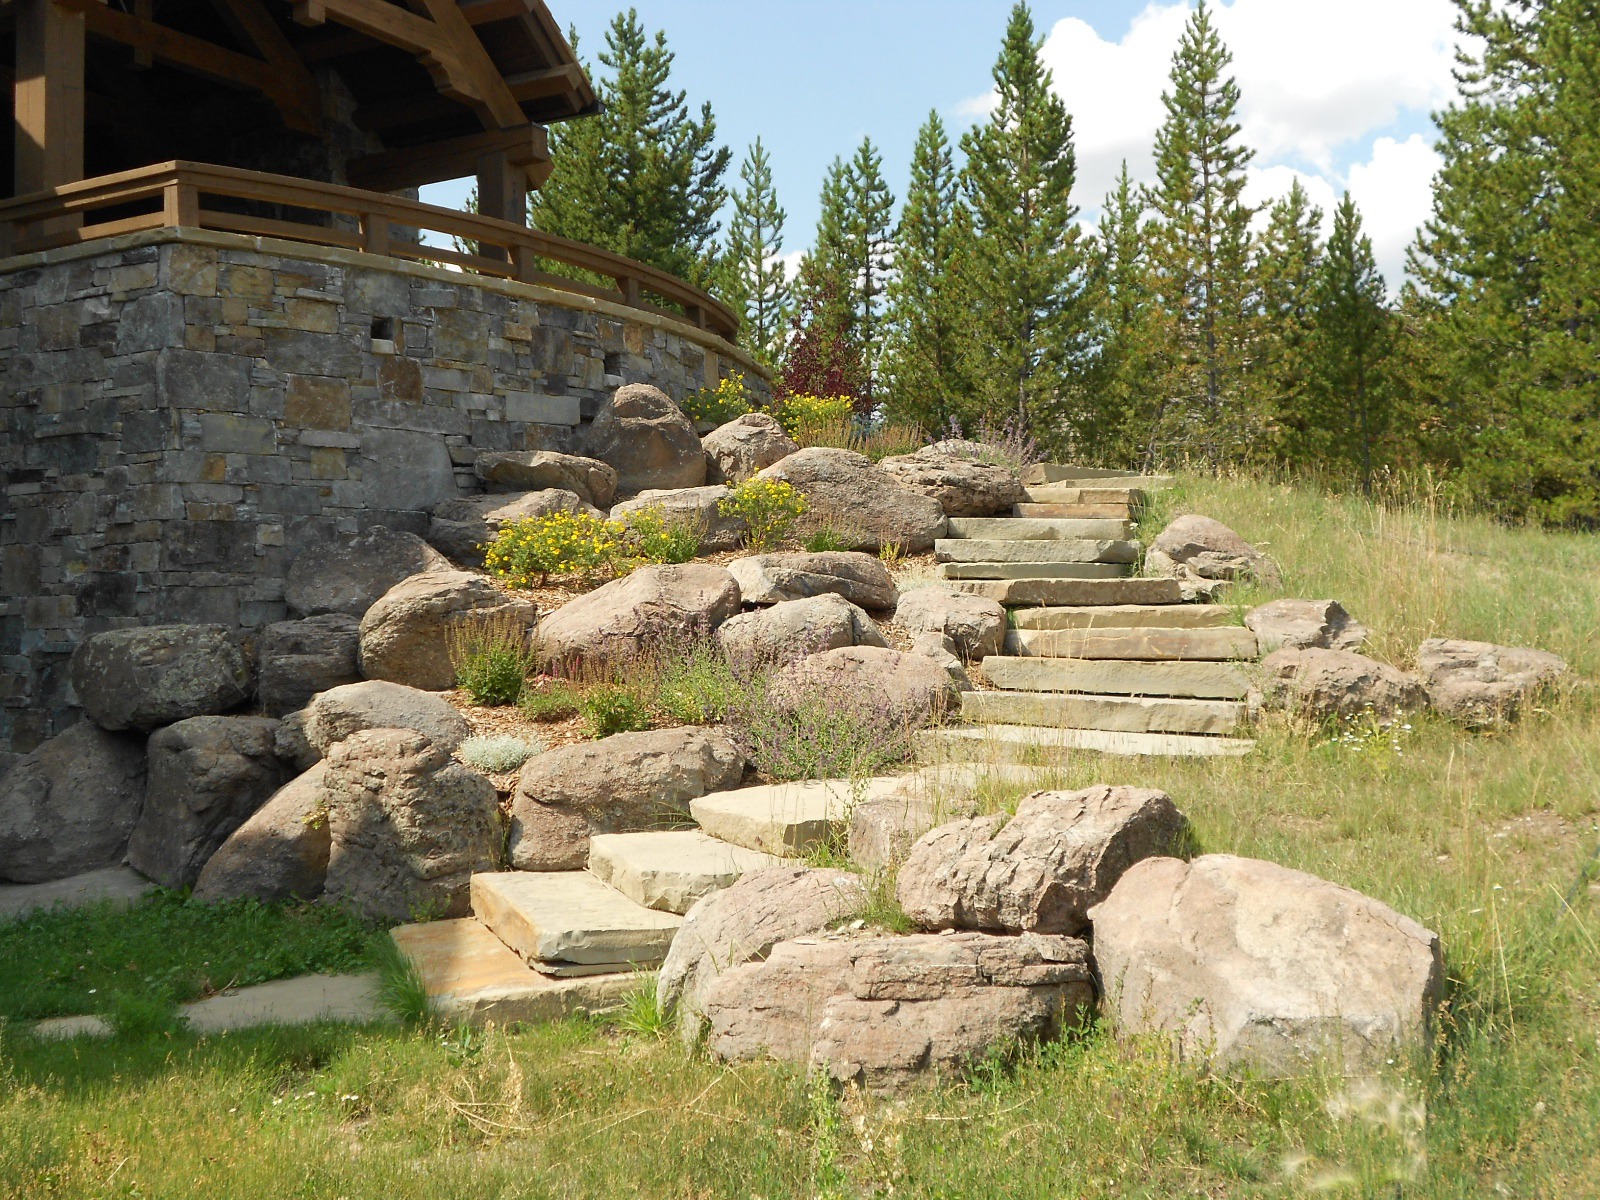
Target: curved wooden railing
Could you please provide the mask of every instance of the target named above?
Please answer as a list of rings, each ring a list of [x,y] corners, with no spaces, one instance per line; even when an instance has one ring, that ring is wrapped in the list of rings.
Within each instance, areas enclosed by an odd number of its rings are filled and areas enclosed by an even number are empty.
[[[0,202],[0,258],[148,229],[194,227],[268,236],[456,267],[473,272],[595,297],[687,322],[732,341],[738,330],[734,314],[706,293],[665,272],[612,252],[500,220],[355,188],[236,168],[174,161],[91,179]],[[310,219],[286,219],[228,210],[228,200],[305,212]],[[615,290],[548,272],[544,263],[558,263],[615,281]],[[476,247],[472,252],[421,244],[412,233],[395,231],[433,231]]]

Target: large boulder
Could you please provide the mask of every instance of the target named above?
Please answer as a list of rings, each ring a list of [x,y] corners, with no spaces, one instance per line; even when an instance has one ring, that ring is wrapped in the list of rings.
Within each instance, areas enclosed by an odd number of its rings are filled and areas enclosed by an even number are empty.
[[[706,483],[706,458],[692,423],[666,394],[649,384],[627,384],[618,389],[612,398],[601,406],[583,439],[587,455],[601,460],[617,470],[617,491],[626,495],[649,489],[695,488]]]
[[[749,556],[733,560],[728,565],[746,604],[770,604],[833,593],[863,608],[879,610],[893,608],[899,595],[885,564],[875,555],[857,552],[786,552]]]
[[[456,672],[452,657],[452,640],[462,637],[473,625],[500,625],[525,642],[538,617],[535,604],[500,591],[485,575],[449,570],[426,572],[404,580],[386,593],[367,612],[360,624],[360,666],[365,676],[436,692],[456,687]]]
[[[536,491],[468,497],[453,497],[442,502],[432,510],[427,541],[455,562],[479,568],[485,560],[485,548],[506,525],[519,521],[561,513],[581,512],[597,518],[604,515],[571,490],[547,489]]]
[[[805,495],[809,507],[798,527],[805,530],[830,529],[852,549],[877,552],[887,545],[897,545],[908,554],[928,550],[946,529],[945,513],[934,498],[909,489],[864,456],[848,450],[814,447],[803,449],[758,472],[756,478],[787,482]]]
[[[539,651],[550,662],[609,661],[624,660],[660,649],[664,645],[709,637],[722,622],[739,611],[740,592],[732,576],[720,566],[693,564],[643,567],[573,600],[548,615],[538,626]]]
[[[274,740],[274,748],[277,756],[294,775],[302,774],[321,761],[321,751],[310,742],[306,732],[307,708],[285,715],[280,719]]]
[[[436,695],[403,685],[380,681],[369,681],[336,687],[316,696],[304,712],[304,738],[318,756],[326,755],[331,747],[357,731],[375,728],[406,729],[425,734],[433,743],[452,753],[471,735],[471,726],[452,705]]]
[[[935,499],[948,517],[1010,516],[1013,506],[1025,498],[1024,487],[1016,472],[1006,465],[976,457],[975,443],[948,441],[936,443],[908,455],[885,457],[878,465],[905,487]]]
[[[258,689],[262,707],[268,715],[278,717],[302,709],[317,693],[362,679],[358,660],[360,619],[344,613],[328,613],[300,620],[275,623],[263,629],[258,646]]]
[[[1294,649],[1316,648],[1349,651],[1356,651],[1366,642],[1368,629],[1353,619],[1341,605],[1331,600],[1278,599],[1254,608],[1245,617],[1245,625],[1256,634],[1260,650],[1264,654],[1286,647]]]
[[[716,484],[699,487],[670,490],[649,489],[639,493],[634,499],[616,504],[609,513],[612,520],[624,522],[629,515],[656,509],[666,521],[696,524],[702,531],[700,553],[718,553],[735,549],[742,545],[748,532],[748,526],[742,517],[723,515],[719,506],[731,493],[725,485]]]
[[[880,718],[884,731],[908,731],[926,725],[959,703],[959,693],[953,681],[938,663],[926,657],[873,646],[850,646],[813,654],[777,670],[770,678],[767,701],[778,709],[800,709],[809,704],[863,702]]]
[[[1386,721],[1423,707],[1427,698],[1420,679],[1392,666],[1353,652],[1316,649],[1291,649],[1286,647],[1270,654],[1260,663],[1264,689],[1268,697],[1293,711],[1316,718],[1355,717],[1367,714]]]
[[[691,726],[615,735],[595,741],[555,748],[524,762],[512,804],[508,850],[513,868],[544,871],[582,868],[587,861],[590,834],[644,831],[688,820],[690,800],[737,786],[745,773],[746,758],[720,729]]]
[[[784,432],[782,425],[769,414],[754,412],[744,414],[712,431],[701,440],[707,460],[707,483],[738,483],[799,450],[798,444]]]
[[[1133,863],[1179,849],[1189,826],[1187,820],[1165,793],[1150,789],[1101,785],[1075,792],[1037,792],[1024,799],[1011,819],[998,815],[956,821],[931,830],[914,844],[898,874],[897,895],[908,917],[926,930],[967,928],[995,931],[1079,934],[1088,926],[1087,910],[1104,898]]]
[[[618,472],[607,463],[595,459],[542,450],[527,452],[492,452],[478,455],[475,464],[476,474],[492,492],[530,493],[554,489],[575,493],[584,504],[600,509],[609,507],[618,489]]]
[[[1192,581],[1228,581],[1252,579],[1274,586],[1281,581],[1278,568],[1267,556],[1227,526],[1209,517],[1190,514],[1177,517],[1156,538],[1145,555],[1146,574]]]
[[[146,762],[144,739],[136,735],[108,732],[88,721],[78,723],[20,758],[0,779],[0,880],[18,883],[40,883],[119,864],[145,798]]]
[[[1206,855],[1187,863],[1171,858],[1146,859],[1128,870],[1106,900],[1090,912],[1106,1015],[1120,1034],[1169,1034],[1186,1056],[1208,1059],[1216,1066],[1279,1075],[1304,1071],[1321,1058],[1350,1073],[1379,1071],[1402,1052],[1426,1046],[1429,1020],[1440,998],[1443,974],[1439,936],[1384,904],[1340,885],[1272,863],[1227,855]]]
[[[223,842],[202,868],[193,890],[194,899],[210,903],[250,897],[265,902],[317,898],[323,891],[331,846],[326,797],[321,783],[327,766],[320,762],[279,789]]]
[[[745,875],[729,887],[698,900],[688,911],[657,974],[657,999],[662,1010],[673,1013],[686,1040],[695,1041],[702,1031],[705,998],[718,974],[767,955],[776,943],[822,931],[862,910],[869,897],[864,878],[844,870],[778,867]]]
[[[961,1071],[1018,1042],[1052,1037],[1063,1028],[1081,1025],[1092,1010],[1094,995],[1087,944],[1080,939],[1029,934],[1017,937],[961,933],[896,937],[833,935],[778,943],[767,958],[723,972],[710,987],[704,1006],[710,1029],[706,1044],[713,1057],[732,1062],[768,1057],[809,1065],[840,1084],[856,1084],[874,1093],[890,1093]]]
[[[343,903],[370,919],[394,922],[465,916],[470,909],[469,884],[472,873],[498,870],[502,840],[497,792],[488,779],[451,759],[450,752],[414,730],[372,729],[355,732],[329,750],[323,781],[331,838],[324,896],[332,902]]]
[[[223,713],[246,702],[254,692],[254,675],[248,660],[227,629],[219,625],[169,625],[119,630],[92,635],[79,645],[70,659],[69,676],[76,695],[91,720],[108,730],[138,729],[146,731],[193,716]]]
[[[1567,662],[1553,653],[1531,648],[1499,646],[1491,643],[1439,638],[1424,640],[1419,650],[1418,663],[1430,703],[1436,710],[1469,726],[1485,727],[1516,719],[1528,698],[1567,674]]]
[[[970,661],[1000,654],[1003,648],[1007,625],[1006,610],[998,601],[936,584],[916,588],[901,595],[895,611],[894,622],[912,634],[935,633],[950,638],[960,655]]]
[[[276,720],[257,717],[200,716],[179,722],[153,733],[148,742],[148,783],[144,806],[126,847],[129,865],[165,887],[179,888],[194,884],[208,859],[284,783],[285,771],[275,752]]]
[[[785,601],[728,619],[716,630],[716,642],[730,662],[748,666],[785,664],[814,653],[842,647],[861,645],[883,647],[887,644],[867,612],[837,594],[827,593],[809,598]]]
[[[450,569],[449,561],[414,534],[373,526],[358,534],[329,536],[303,549],[292,562],[285,582],[285,600],[290,610],[299,617],[338,612],[360,617],[385,593],[408,576],[427,570]]]
[[[926,630],[915,635],[909,650],[909,654],[928,658],[944,670],[959,692],[967,692],[975,689],[956,642],[949,635]]]

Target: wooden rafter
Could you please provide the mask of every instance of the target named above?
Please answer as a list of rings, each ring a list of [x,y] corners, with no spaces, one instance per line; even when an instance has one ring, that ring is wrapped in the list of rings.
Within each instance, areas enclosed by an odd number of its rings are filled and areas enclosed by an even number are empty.
[[[505,128],[525,123],[527,119],[495,64],[455,0],[412,0],[413,4],[424,7],[453,48],[462,67],[471,77],[475,96],[486,111],[481,113],[486,128]]]
[[[260,0],[212,0],[215,5],[238,36],[252,44],[281,79],[282,100],[297,104],[305,121],[313,126],[313,132],[320,132],[321,123],[318,87],[314,78],[286,36]]]
[[[480,159],[491,154],[504,155],[510,164],[526,172],[538,172],[550,162],[546,132],[540,125],[530,124],[519,128],[486,132],[450,139],[411,149],[389,151],[353,159],[348,166],[348,175],[353,185],[384,192],[476,173]]]
[[[451,103],[436,95],[411,95],[363,104],[357,111],[355,119],[365,127],[379,132],[449,114]],[[564,64],[558,67],[522,72],[504,77],[507,86],[518,105],[576,91],[583,78],[582,69],[575,64]]]

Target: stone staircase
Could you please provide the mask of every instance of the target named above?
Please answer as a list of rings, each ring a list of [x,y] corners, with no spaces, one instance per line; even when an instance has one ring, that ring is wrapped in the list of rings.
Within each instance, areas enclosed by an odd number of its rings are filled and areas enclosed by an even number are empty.
[[[941,574],[957,588],[996,600],[1012,611],[1004,654],[983,659],[983,676],[998,689],[964,693],[962,715],[968,723],[922,734],[919,754],[928,761],[1047,761],[1081,749],[1128,755],[1212,756],[1248,754],[1254,742],[1237,735],[1247,721],[1248,680],[1237,664],[1258,654],[1254,633],[1233,625],[1228,607],[1183,603],[1176,580],[1133,577],[1139,553],[1134,530],[1148,492],[1170,485],[1170,479],[1045,463],[1031,470],[1025,497],[1011,517],[951,519],[948,538],[935,543]]]

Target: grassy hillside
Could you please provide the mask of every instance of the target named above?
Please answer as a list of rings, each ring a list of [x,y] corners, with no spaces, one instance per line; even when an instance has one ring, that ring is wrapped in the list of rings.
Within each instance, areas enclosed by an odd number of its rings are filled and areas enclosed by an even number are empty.
[[[578,1023],[518,1032],[317,1030],[237,1035],[203,1044],[183,1036],[44,1046],[0,1026],[0,1196],[457,1197],[1156,1197],[1183,1196],[1600,1197],[1600,889],[1590,856],[1600,838],[1600,717],[1588,688],[1577,684],[1505,734],[1472,735],[1426,717],[1399,729],[1308,730],[1269,719],[1251,758],[1162,762],[1084,758],[1061,780],[1162,786],[1193,819],[1203,849],[1266,857],[1363,889],[1441,932],[1452,996],[1434,1053],[1373,1082],[1212,1080],[1168,1059],[1159,1046],[1119,1044],[1097,1031],[894,1106],[828,1094],[795,1071],[766,1064],[720,1068],[652,1034]],[[1584,679],[1600,678],[1600,539],[1498,528],[1421,501],[1394,508],[1241,480],[1184,480],[1163,506],[1218,516],[1283,564],[1286,595],[1336,598],[1373,629],[1375,654],[1406,666],[1423,636],[1443,634],[1541,646],[1565,655]]]

